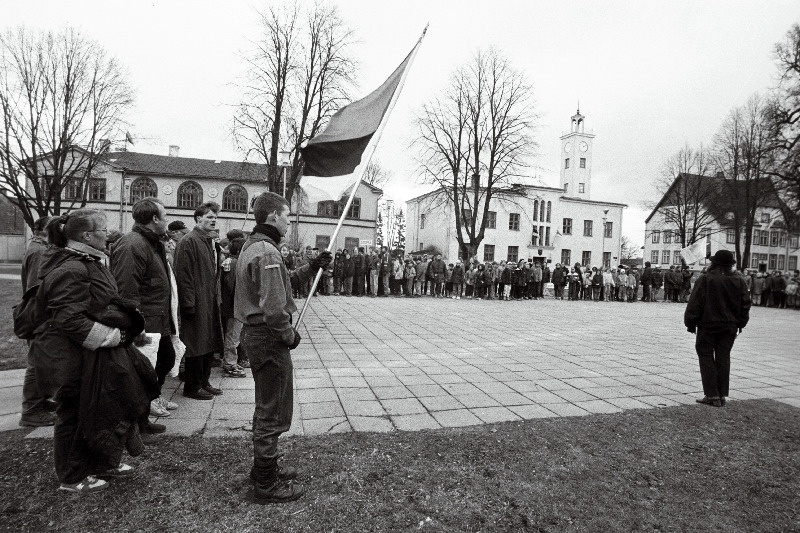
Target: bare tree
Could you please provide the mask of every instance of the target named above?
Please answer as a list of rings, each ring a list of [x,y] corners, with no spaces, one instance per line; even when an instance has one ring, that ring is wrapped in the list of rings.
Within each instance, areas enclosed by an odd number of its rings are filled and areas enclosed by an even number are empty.
[[[111,138],[116,134],[123,114],[133,102],[133,94],[122,67],[97,44],[73,29],[66,29],[60,33],[32,31],[22,28],[8,30],[0,36],[0,162],[0,187],[20,209],[26,222],[30,227],[38,217],[61,213],[62,209],[86,204],[93,170]]]
[[[379,161],[373,158],[367,165],[364,171],[361,179],[362,181],[375,187],[382,188],[392,176],[392,172],[383,167]]]
[[[640,246],[633,243],[631,239],[623,235],[620,242],[620,262],[622,263],[636,259],[640,258]]]
[[[272,7],[260,14],[262,35],[255,45],[255,50],[245,58],[248,69],[242,88],[242,98],[236,108],[232,132],[235,143],[246,159],[266,163],[268,189],[274,192],[283,192],[282,175],[277,156],[282,149],[291,152],[291,164],[286,186],[287,199],[291,199],[302,173],[299,146],[320,132],[334,112],[349,101],[349,91],[353,84],[355,63],[348,53],[354,37],[340,17],[336,7],[323,1],[317,1],[305,10],[299,3],[286,2],[280,7]]]
[[[744,106],[733,109],[726,118],[715,137],[714,157],[716,166],[726,179],[720,181],[722,201],[713,206],[715,216],[735,232],[735,249],[737,264],[741,268],[748,266],[754,225],[758,208],[763,206],[768,199],[775,197],[775,190],[768,174],[774,163],[775,141],[774,132],[767,121],[768,103],[762,96],[753,95]]]
[[[512,180],[521,176],[535,147],[532,132],[536,117],[531,99],[532,90],[523,73],[513,68],[498,50],[477,51],[472,59],[452,75],[450,84],[443,94],[424,105],[416,121],[420,134],[417,140],[419,171],[424,181],[438,186],[437,192],[430,197],[432,202],[452,207],[455,213],[456,235],[462,257],[473,257],[484,237],[492,199],[501,197],[514,198],[524,194],[521,189],[513,186]]]
[[[709,152],[701,145],[695,150],[687,144],[665,161],[661,174],[655,184],[661,200],[645,204],[648,208],[662,217],[666,227],[675,228],[681,243],[685,247],[695,242],[709,231],[715,221],[714,212],[708,208],[718,201],[720,192],[717,178],[712,176],[713,162]]]

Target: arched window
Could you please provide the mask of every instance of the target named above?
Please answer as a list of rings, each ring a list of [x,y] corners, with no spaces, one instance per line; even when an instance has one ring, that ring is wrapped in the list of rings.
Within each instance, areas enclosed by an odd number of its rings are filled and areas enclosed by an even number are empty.
[[[534,200],[533,219],[533,221],[537,221],[538,219],[539,204],[539,200],[537,199],[538,200]]]
[[[550,200],[549,202],[548,200],[547,205],[546,222],[551,222],[551,211],[552,205]]]
[[[147,177],[137,177],[132,183],[130,187],[130,201],[131,205],[140,200],[147,197],[157,197],[157,193],[158,191],[156,183],[151,179]]]
[[[234,184],[229,186],[223,191],[222,210],[234,212],[246,212],[247,208],[247,202],[248,194],[244,187]]]
[[[181,184],[178,189],[177,196],[177,207],[182,208],[195,208],[202,203],[203,191],[201,186],[195,182],[191,181],[188,181]]]

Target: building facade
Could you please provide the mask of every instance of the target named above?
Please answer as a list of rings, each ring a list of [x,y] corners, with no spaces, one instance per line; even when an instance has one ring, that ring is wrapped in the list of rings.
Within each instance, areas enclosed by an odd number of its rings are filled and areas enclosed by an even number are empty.
[[[616,265],[620,260],[621,228],[625,204],[591,199],[591,177],[594,135],[584,132],[584,116],[578,111],[571,119],[570,131],[561,137],[560,188],[515,184],[513,194],[492,199],[485,236],[477,250],[477,259],[484,261],[515,261],[527,259],[572,265],[578,263],[591,266]],[[451,262],[460,257],[459,245],[456,237],[456,219],[452,202],[442,201],[442,191],[434,191],[407,201],[407,221],[406,249],[411,251],[436,248]],[[466,213],[467,219],[473,213]]]

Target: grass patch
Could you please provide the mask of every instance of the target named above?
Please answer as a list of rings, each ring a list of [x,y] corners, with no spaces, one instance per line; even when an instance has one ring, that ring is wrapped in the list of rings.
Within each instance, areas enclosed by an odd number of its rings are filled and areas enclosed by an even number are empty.
[[[382,434],[358,433],[287,439],[282,444],[287,460],[306,469],[304,483],[308,492],[301,500],[285,505],[259,506],[246,502],[246,475],[251,463],[251,445],[247,439],[167,438],[133,461],[139,473],[132,479],[114,481],[108,491],[87,497],[56,493],[50,441],[21,441],[22,431],[0,435],[0,489],[5,496],[0,506],[0,520],[8,530],[287,531],[738,531],[800,531],[800,410],[768,400],[729,403],[724,409],[696,406],[630,411],[618,414],[507,423],[460,429]]]
[[[21,299],[22,286],[20,280],[0,280],[0,371],[23,368],[27,365],[27,344],[15,336],[13,330],[13,324],[12,309]]]

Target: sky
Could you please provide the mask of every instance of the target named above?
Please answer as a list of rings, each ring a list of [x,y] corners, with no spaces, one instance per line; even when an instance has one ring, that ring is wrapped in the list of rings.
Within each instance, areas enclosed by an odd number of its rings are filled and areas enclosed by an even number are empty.
[[[416,130],[412,124],[422,105],[446,89],[450,75],[479,49],[496,47],[525,75],[533,88],[534,110],[539,116],[534,136],[538,146],[529,173],[545,186],[559,186],[560,136],[567,131],[579,102],[588,132],[595,133],[591,199],[627,204],[621,231],[635,243],[642,245],[647,201],[659,199],[654,185],[667,158],[685,145],[709,144],[730,109],[744,104],[752,93],[767,91],[778,83],[773,50],[792,24],[800,21],[800,3],[794,1],[538,1],[406,0],[400,3],[371,0],[341,0],[333,2],[356,36],[352,54],[358,62],[356,99],[372,91],[395,69],[415,43],[426,24],[431,24],[374,155],[392,174],[384,195],[399,204],[431,189],[420,182],[412,146]],[[241,58],[258,34],[257,10],[275,3],[249,0],[155,0],[130,2],[82,0],[4,0],[0,29],[22,25],[35,29],[57,29],[74,25],[123,63],[136,93],[136,103],[126,118],[137,144],[131,150],[166,155],[169,145],[180,145],[180,156],[240,161],[229,133],[237,96],[236,83],[246,68]]]

